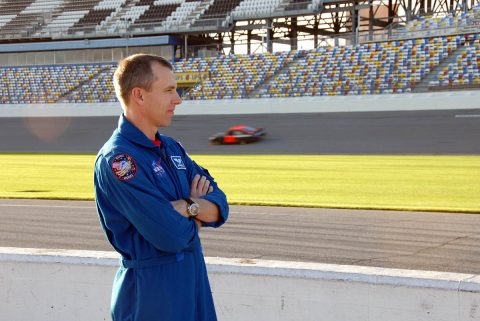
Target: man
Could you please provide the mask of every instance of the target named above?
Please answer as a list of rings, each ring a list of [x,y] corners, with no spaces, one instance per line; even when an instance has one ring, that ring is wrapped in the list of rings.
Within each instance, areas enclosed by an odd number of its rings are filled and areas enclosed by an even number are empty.
[[[122,256],[121,265],[115,277],[112,293],[111,309],[113,321],[206,321],[217,320],[198,233],[201,226],[218,227],[226,221],[229,211],[226,197],[206,170],[194,163],[180,144],[171,138],[158,133],[158,128],[168,126],[171,122],[176,106],[182,102],[176,90],[176,82],[171,64],[160,56],[139,54],[128,57],[121,61],[114,75],[115,90],[123,109],[117,129],[99,152],[95,164],[94,179],[97,208],[101,224],[110,243]]]

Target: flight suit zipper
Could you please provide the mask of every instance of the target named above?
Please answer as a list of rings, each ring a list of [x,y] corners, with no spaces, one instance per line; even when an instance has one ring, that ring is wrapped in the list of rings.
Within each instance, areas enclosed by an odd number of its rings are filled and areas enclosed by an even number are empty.
[[[165,146],[162,141],[162,145],[158,148],[158,154],[159,154],[162,161],[162,162],[166,163],[166,170],[173,183],[175,189],[176,197],[177,200],[183,198],[183,194],[181,190],[181,186],[182,186],[178,178],[177,173],[175,169],[176,169],[169,156],[166,151],[166,146]]]

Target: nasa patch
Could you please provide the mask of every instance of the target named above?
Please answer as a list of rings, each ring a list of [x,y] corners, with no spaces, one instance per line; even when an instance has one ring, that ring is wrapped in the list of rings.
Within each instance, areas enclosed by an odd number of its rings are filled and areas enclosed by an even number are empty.
[[[136,164],[134,160],[130,155],[126,154],[119,154],[115,155],[112,161],[112,170],[115,175],[119,180],[124,181],[132,179],[135,175],[137,170]]]
[[[156,161],[158,162],[152,161],[152,165],[151,163],[154,173],[158,176],[163,176],[165,175],[165,171],[161,165],[161,161],[160,160]]]

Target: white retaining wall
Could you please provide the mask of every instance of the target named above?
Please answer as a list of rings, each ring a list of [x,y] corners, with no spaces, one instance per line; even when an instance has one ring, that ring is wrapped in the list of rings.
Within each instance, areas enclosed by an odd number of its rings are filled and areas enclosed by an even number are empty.
[[[475,275],[350,266],[309,263],[216,258],[206,258],[219,321],[468,321],[480,321],[480,275]],[[113,252],[103,252],[0,248],[0,320],[17,321],[63,321],[110,320],[109,313],[110,292],[113,277],[118,265],[118,256]]]
[[[467,109],[480,109],[480,90],[474,91],[444,92],[409,94],[360,95],[344,96],[334,96],[283,98],[246,99],[212,100],[186,101],[176,108],[175,114],[180,115],[240,114],[285,113],[337,112],[372,111],[418,110]],[[121,108],[119,103],[104,103],[84,104],[65,103],[61,104],[6,104],[0,106],[0,117],[19,117],[92,116],[111,116],[121,114]]]
[[[219,321],[460,321],[480,321],[480,275],[475,275],[307,263],[215,258],[206,258]],[[0,248],[0,321],[77,321],[110,320],[109,313],[110,292],[114,274],[118,265],[118,255],[113,252],[101,252]],[[196,101],[187,101],[177,108],[176,115],[332,112],[409,110],[480,109],[480,91],[415,94],[263,99]],[[1,105],[0,117],[108,116],[117,115],[121,112],[119,104],[102,104]]]

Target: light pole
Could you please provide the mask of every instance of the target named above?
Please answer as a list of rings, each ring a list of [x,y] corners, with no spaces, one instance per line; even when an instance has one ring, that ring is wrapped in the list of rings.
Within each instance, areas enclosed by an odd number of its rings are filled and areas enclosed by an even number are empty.
[[[126,48],[126,56],[129,56],[129,47],[128,49],[129,43],[128,45],[130,34],[130,30],[131,18],[125,19],[127,18],[120,18],[120,20],[122,23],[122,29],[124,29],[124,32],[123,37],[125,38]]]

